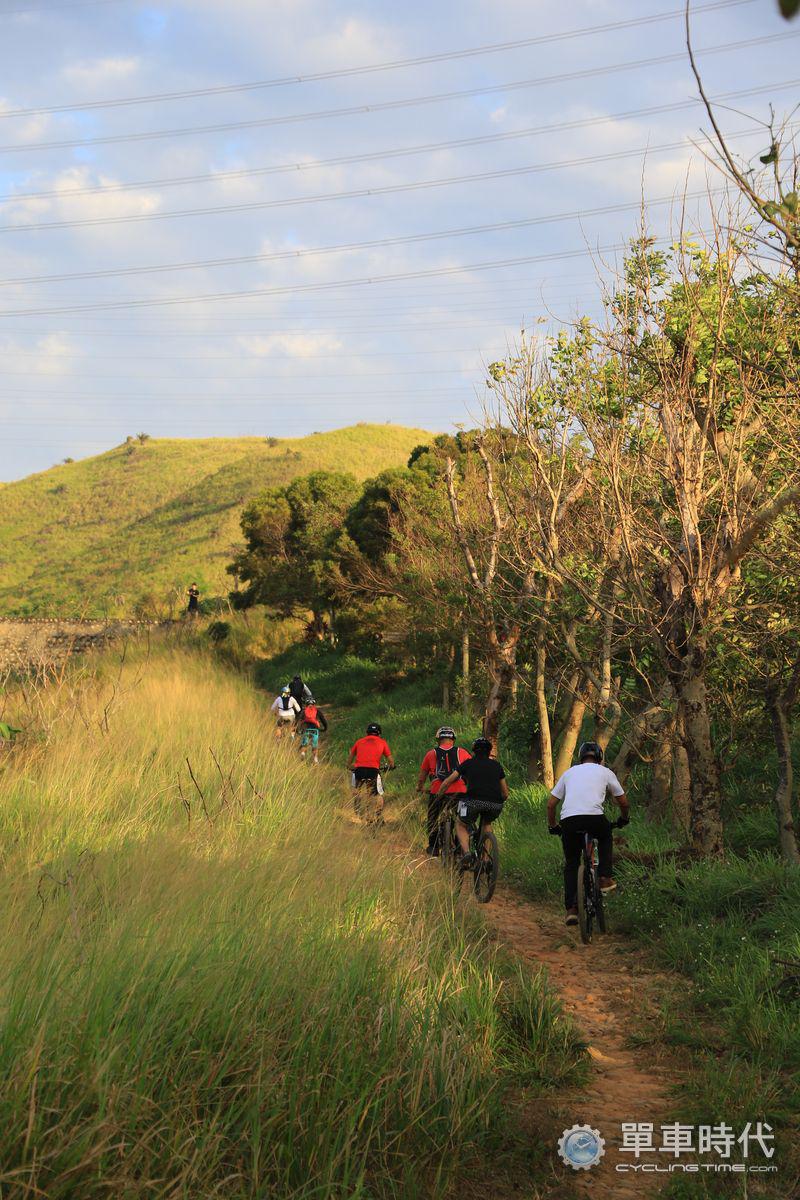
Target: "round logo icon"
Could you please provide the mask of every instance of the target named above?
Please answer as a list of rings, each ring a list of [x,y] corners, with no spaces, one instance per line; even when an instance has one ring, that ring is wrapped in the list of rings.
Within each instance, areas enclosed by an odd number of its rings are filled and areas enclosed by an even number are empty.
[[[605,1142],[598,1130],[591,1128],[588,1124],[576,1125],[564,1131],[558,1143],[558,1152],[563,1161],[576,1170],[587,1170],[598,1163],[605,1152]]]

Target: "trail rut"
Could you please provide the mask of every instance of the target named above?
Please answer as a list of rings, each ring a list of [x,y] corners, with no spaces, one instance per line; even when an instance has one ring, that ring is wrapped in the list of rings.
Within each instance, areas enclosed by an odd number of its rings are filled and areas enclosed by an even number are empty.
[[[629,1036],[654,1009],[656,996],[668,982],[645,966],[640,955],[627,940],[611,933],[584,947],[577,932],[564,926],[561,911],[525,900],[502,885],[484,912],[493,937],[533,967],[545,966],[554,989],[586,1038],[593,1072],[585,1087],[557,1094],[549,1108],[562,1123],[558,1131],[584,1122],[599,1130],[605,1141],[605,1154],[600,1164],[585,1172],[563,1166],[563,1180],[552,1193],[552,1197],[579,1197],[590,1194],[598,1200],[659,1195],[668,1176],[618,1173],[617,1164],[635,1162],[632,1155],[619,1152],[622,1122],[652,1122],[657,1132],[660,1124],[669,1120],[671,1071],[663,1048],[648,1045],[644,1050],[630,1047]],[[557,1160],[557,1176],[562,1177],[561,1162]],[[613,922],[613,901],[608,905]]]

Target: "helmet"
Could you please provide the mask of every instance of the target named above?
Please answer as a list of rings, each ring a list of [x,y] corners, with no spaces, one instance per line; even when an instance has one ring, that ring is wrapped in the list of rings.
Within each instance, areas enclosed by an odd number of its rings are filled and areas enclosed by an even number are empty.
[[[316,703],[315,699],[313,695],[308,695],[305,700],[305,705],[315,705]]]
[[[484,736],[479,737],[473,742],[472,749],[475,754],[482,755],[490,755],[492,748],[492,741]]]
[[[455,740],[456,736],[456,732],[453,728],[446,726],[441,726],[436,733],[436,741],[439,741],[445,738]]]
[[[581,764],[586,758],[593,757],[598,764],[602,762],[604,757],[602,748],[595,742],[585,742],[580,745],[578,757]]]
[[[290,695],[290,687],[287,685],[282,688],[282,693],[281,691],[282,696],[286,696]]]
[[[367,726],[366,733],[368,735],[376,735],[380,736],[382,733],[382,729],[380,725],[376,723],[371,723]]]

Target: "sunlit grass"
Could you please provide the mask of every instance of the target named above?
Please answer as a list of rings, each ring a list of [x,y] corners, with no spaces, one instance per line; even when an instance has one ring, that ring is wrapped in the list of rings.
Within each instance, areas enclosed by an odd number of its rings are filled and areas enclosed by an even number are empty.
[[[341,819],[338,776],[311,769],[275,742],[263,700],[207,656],[158,648],[149,659],[141,649],[121,668],[111,655],[27,702],[13,697],[27,730],[0,775],[0,1012],[0,1185],[4,1196],[93,1197],[437,1197],[451,1186],[457,1173],[517,1135],[506,1105],[509,1088],[547,1086],[576,1076],[582,1062],[577,1040],[541,977],[529,976],[495,958],[473,912],[455,910],[438,874],[421,872]]]

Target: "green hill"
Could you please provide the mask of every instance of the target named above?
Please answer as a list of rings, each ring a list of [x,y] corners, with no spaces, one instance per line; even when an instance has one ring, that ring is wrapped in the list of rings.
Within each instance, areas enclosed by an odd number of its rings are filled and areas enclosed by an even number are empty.
[[[224,569],[239,541],[239,516],[243,504],[257,492],[317,469],[342,470],[362,479],[404,462],[415,445],[430,438],[425,431],[395,426],[359,425],[297,439],[155,439],[121,446],[96,457],[58,466],[2,487],[0,506],[0,613],[7,615],[92,615],[130,613],[144,604],[166,611],[172,603],[182,607],[185,588],[195,579],[205,594],[226,594],[231,582]]]

